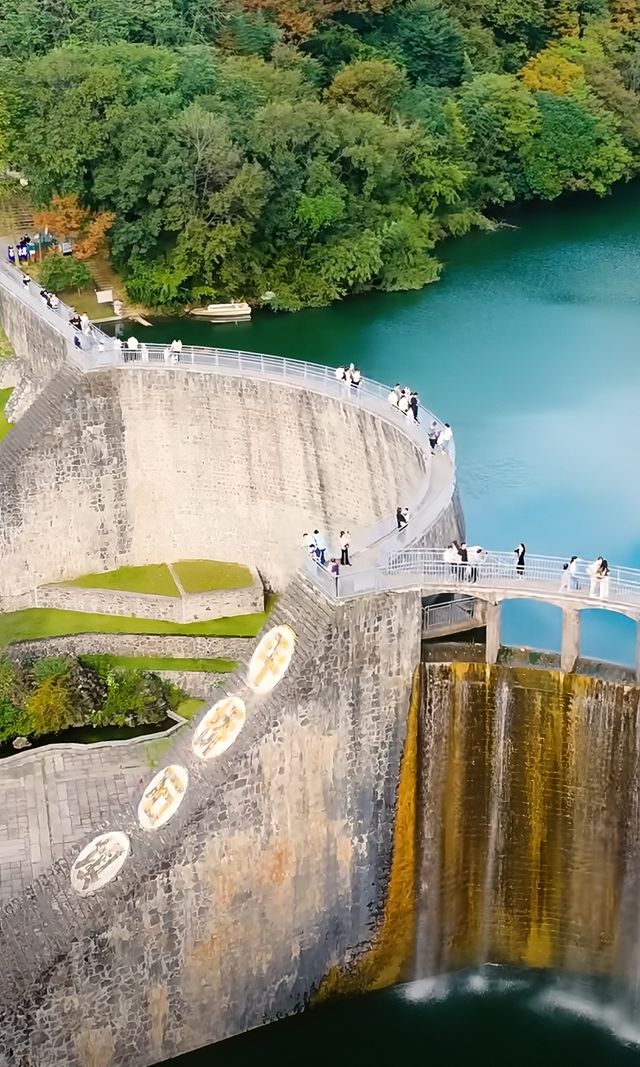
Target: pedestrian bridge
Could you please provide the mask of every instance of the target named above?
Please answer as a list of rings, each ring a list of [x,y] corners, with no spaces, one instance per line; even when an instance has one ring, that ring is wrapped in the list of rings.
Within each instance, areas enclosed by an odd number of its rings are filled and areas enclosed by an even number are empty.
[[[377,592],[418,588],[425,595],[443,593],[464,594],[484,603],[483,619],[487,630],[487,662],[495,662],[500,648],[501,605],[505,601],[517,599],[537,600],[559,607],[563,612],[561,668],[568,672],[573,670],[580,651],[580,611],[593,608],[620,613],[640,624],[640,570],[624,567],[610,567],[608,578],[599,583],[587,571],[588,561],[578,560],[577,575],[570,579],[563,566],[567,558],[527,554],[524,574],[517,573],[515,552],[489,551],[482,563],[462,565],[444,562],[443,550],[410,548],[379,558],[377,568],[359,570],[357,557],[352,571],[347,573],[343,570],[337,581],[323,569],[307,565],[307,571],[329,596],[344,599]],[[640,682],[640,625],[638,630],[637,677]]]

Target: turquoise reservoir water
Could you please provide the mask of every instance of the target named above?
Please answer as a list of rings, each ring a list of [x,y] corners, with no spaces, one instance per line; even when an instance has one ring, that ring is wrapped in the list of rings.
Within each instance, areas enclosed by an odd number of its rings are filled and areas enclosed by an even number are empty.
[[[441,281],[418,293],[382,294],[352,298],[335,307],[285,316],[258,313],[251,323],[220,327],[192,320],[164,321],[143,334],[150,340],[181,336],[182,340],[304,358],[337,365],[353,359],[366,375],[391,383],[399,379],[417,388],[423,401],[454,427],[458,447],[459,477],[470,542],[509,550],[523,539],[531,553],[608,557],[609,562],[640,566],[640,495],[637,488],[640,453],[640,187],[636,182],[605,201],[587,197],[512,215],[513,228],[469,236],[442,249],[446,270]],[[505,642],[557,650],[561,641],[559,609],[527,602],[505,606],[503,636]],[[595,610],[583,614],[582,654],[623,662],[634,662],[635,628],[628,620]]]
[[[640,447],[640,188],[636,184],[603,201],[587,198],[513,215],[517,228],[470,236],[443,249],[447,268],[441,282],[419,293],[358,297],[333,308],[290,316],[256,315],[252,323],[222,328],[189,320],[165,321],[144,334],[150,340],[180,336],[186,341],[293,356],[334,364],[355,360],[367,375],[392,383],[399,379],[418,388],[424,401],[454,426],[458,446],[459,476],[470,541],[507,550],[523,539],[531,552],[607,556],[610,562],[640,566],[640,496],[637,488]],[[624,1067],[640,1063],[640,1025],[608,1003],[603,987],[577,987],[529,972],[511,974],[490,970],[407,986],[314,1010],[174,1061],[187,1067],[338,1063],[367,1064],[405,1062],[432,1067]],[[584,615],[582,653],[622,662],[634,659],[635,629],[627,620],[595,611]],[[560,627],[556,610],[527,603],[507,606],[503,631],[506,642],[559,649]]]

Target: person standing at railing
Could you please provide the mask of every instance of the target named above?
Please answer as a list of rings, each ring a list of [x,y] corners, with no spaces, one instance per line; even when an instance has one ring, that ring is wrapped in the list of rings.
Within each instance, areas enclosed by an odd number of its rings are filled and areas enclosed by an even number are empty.
[[[428,432],[428,438],[432,453],[434,452],[436,447],[438,443],[439,429],[437,421],[434,419],[431,423]]]
[[[577,565],[578,557],[573,554],[568,562],[563,564],[560,586],[560,591],[565,591],[570,590],[574,591],[578,588],[577,579]]]
[[[487,553],[485,549],[478,545],[467,547],[469,566],[469,581],[473,583],[477,581],[478,575],[478,566],[482,564],[486,559]]]
[[[31,278],[28,274],[24,274],[22,278],[22,283],[24,288],[28,291],[30,286]]]
[[[7,249],[7,259],[10,265],[15,266],[16,260],[15,250],[14,246],[10,244]]]
[[[414,423],[418,424],[419,421],[418,416],[418,395],[416,391],[411,391],[409,397],[409,408],[413,416]]]
[[[524,577],[525,567],[525,563],[526,547],[523,543],[519,543],[517,547],[513,550],[516,557],[516,573],[519,578]]]
[[[451,577],[457,581],[458,575],[459,553],[455,543],[451,543],[443,552],[443,562],[449,565],[449,570]]]
[[[322,566],[326,566],[326,555],[327,547],[326,540],[319,530],[315,529],[313,532],[314,540],[316,547],[316,551],[319,557]]]
[[[448,453],[453,437],[453,432],[449,424],[445,423],[443,428],[438,435],[438,443],[444,453]]]
[[[398,408],[399,398],[398,393],[396,387],[389,392],[387,399],[389,404],[393,407],[397,409]]]
[[[335,587],[335,595],[338,595],[340,567],[336,558],[332,558],[330,562],[329,572],[333,575],[334,579]]]
[[[408,522],[408,508],[399,506],[396,511],[397,530],[401,530],[405,528]]]
[[[351,566],[349,557],[350,539],[350,532],[342,530],[340,533],[341,565],[346,566]]]

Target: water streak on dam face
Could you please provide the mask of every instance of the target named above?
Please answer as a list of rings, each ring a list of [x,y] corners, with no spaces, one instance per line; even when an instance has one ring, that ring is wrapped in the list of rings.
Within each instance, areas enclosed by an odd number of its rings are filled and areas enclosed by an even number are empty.
[[[420,728],[421,766],[419,832],[418,906],[415,975],[420,976],[490,961],[556,968],[578,974],[617,974],[632,991],[640,986],[640,691],[632,687],[559,673],[458,663],[449,665],[425,665]]]

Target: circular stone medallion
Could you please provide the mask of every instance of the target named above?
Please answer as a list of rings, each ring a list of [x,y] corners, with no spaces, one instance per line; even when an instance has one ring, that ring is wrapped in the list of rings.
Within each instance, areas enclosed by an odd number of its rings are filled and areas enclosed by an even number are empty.
[[[192,749],[195,755],[204,760],[210,759],[226,751],[234,742],[244,725],[246,717],[246,710],[244,702],[239,697],[229,697],[218,702],[206,713],[197,728],[192,741]]]
[[[138,817],[141,827],[146,830],[155,830],[164,824],[174,815],[181,803],[186,791],[188,783],[188,771],[180,765],[174,764],[166,767],[155,775],[144,791],[138,806]]]
[[[80,896],[88,896],[99,890],[116,876],[124,864],[130,852],[130,841],[128,835],[119,831],[112,831],[95,837],[90,843],[83,848],[73,864],[70,872],[71,886]]]
[[[250,687],[259,693],[266,693],[275,687],[284,675],[288,668],[293,654],[295,642],[295,632],[288,626],[282,625],[273,628],[262,638],[250,661],[247,680]]]

